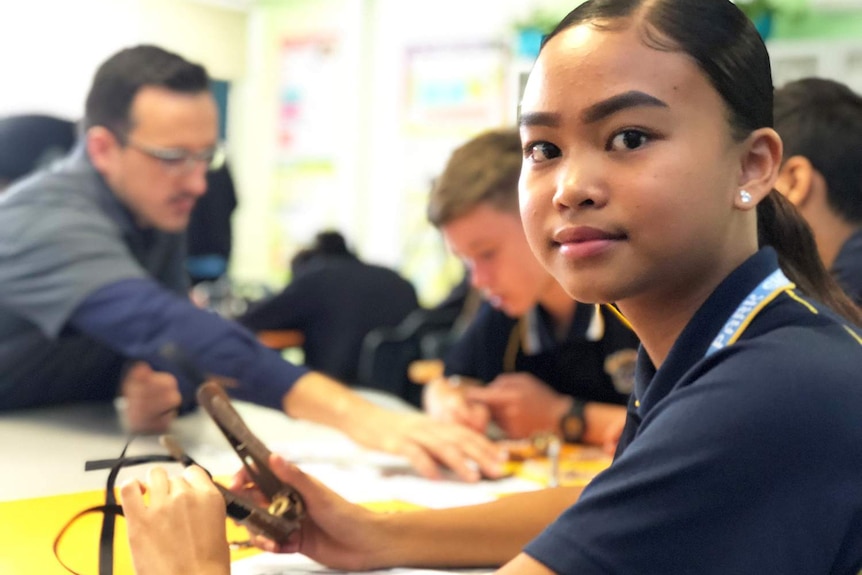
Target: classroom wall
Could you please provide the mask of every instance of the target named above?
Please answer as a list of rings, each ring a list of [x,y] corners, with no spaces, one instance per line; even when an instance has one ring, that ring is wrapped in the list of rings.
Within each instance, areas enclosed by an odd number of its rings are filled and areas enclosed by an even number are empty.
[[[353,220],[361,199],[355,192],[355,150],[359,147],[358,134],[359,100],[354,97],[359,88],[361,13],[362,2],[347,0],[293,0],[289,2],[261,1],[250,11],[248,31],[249,41],[245,81],[234,92],[246,105],[233,107],[237,131],[229,137],[239,194],[240,207],[234,217],[235,245],[231,266],[233,275],[243,281],[277,284],[285,282],[287,260],[298,245],[308,240],[320,225],[351,228],[339,224]],[[301,171],[284,167],[279,159],[278,136],[280,91],[284,74],[280,54],[285,39],[300,42],[310,38],[338,38],[340,48],[333,64],[339,77],[338,92],[317,94],[315,99],[324,110],[322,118],[327,126],[337,126],[337,132],[322,125],[315,131],[321,140],[331,138],[331,152],[341,168],[334,174],[324,167],[312,165]]]
[[[538,10],[561,17],[575,4],[572,0],[437,0],[428,3],[409,0],[74,0],[31,0],[0,3],[0,79],[0,115],[18,112],[48,112],[75,119],[80,115],[87,86],[97,65],[116,49],[140,42],[155,42],[204,64],[215,77],[231,81],[227,136],[241,204],[234,217],[235,249],[231,264],[232,276],[243,282],[283,283],[287,258],[320,227],[342,228],[365,258],[399,268],[417,284],[424,302],[433,303],[460,274],[460,268],[447,254],[438,233],[424,222],[424,200],[432,180],[455,145],[484,128],[513,121],[515,113],[516,76],[530,64],[512,55],[503,85],[508,99],[502,112],[481,126],[467,122],[454,129],[415,131],[405,119],[408,51],[422,46],[497,45],[514,50],[514,24]],[[783,50],[814,41],[822,55],[836,38],[845,44],[862,40],[862,0],[812,0],[815,8],[803,19],[779,18],[774,29],[774,42]],[[288,110],[286,93],[299,87],[315,93],[309,100],[320,104],[308,114],[313,127],[294,127],[293,132],[304,132],[304,146],[287,146],[278,139],[288,132],[280,115]],[[296,47],[315,42],[333,47],[311,79],[297,82],[295,70],[285,63],[296,61]]]
[[[249,134],[256,150],[253,169],[249,163],[242,180],[246,190],[238,219],[240,234],[232,266],[238,278],[275,283],[283,281],[285,260],[320,227],[339,227],[358,246],[364,258],[398,268],[416,284],[424,303],[433,303],[460,277],[461,267],[448,256],[438,233],[424,221],[424,204],[428,189],[453,148],[479,130],[455,130],[441,134],[416,136],[405,129],[405,54],[411,47],[495,42],[514,47],[514,24],[538,10],[561,17],[576,4],[570,0],[523,3],[512,0],[438,0],[430,3],[399,0],[260,0],[252,10],[252,20],[261,22],[248,37],[255,50],[261,50],[261,65],[252,81],[261,97],[254,129]],[[339,105],[333,108],[337,121],[322,121],[319,128],[332,143],[333,165],[316,170],[286,168],[271,129],[277,122],[279,78],[278,45],[287,39],[342,35],[342,53],[335,65],[343,76],[338,83]],[[818,53],[833,39],[862,39],[862,2],[857,7],[848,0],[816,0],[804,17],[778,18],[773,33],[783,52],[797,39],[819,42]],[[508,102],[510,114],[482,127],[504,124],[514,119],[515,100]],[[530,66],[512,57],[510,68],[523,71]],[[505,90],[514,92],[511,77]]]
[[[514,121],[515,100],[492,122],[418,137],[406,133],[404,117],[406,50],[421,46],[497,44],[506,52],[514,38],[513,22],[542,7],[563,16],[571,2],[549,1],[526,4],[510,0],[439,0],[435,2],[407,2],[396,0],[261,0],[251,9],[250,49],[259,55],[258,64],[250,74],[247,88],[260,96],[240,145],[255,147],[254,157],[242,160],[243,205],[235,221],[241,231],[232,267],[237,277],[274,283],[283,281],[285,261],[321,227],[338,227],[355,243],[364,259],[396,267],[413,280],[426,304],[438,299],[461,275],[461,267],[448,256],[438,233],[424,221],[424,203],[431,181],[455,146],[479,130]],[[298,165],[278,144],[272,128],[278,125],[279,91],[285,80],[278,52],[285,42],[301,42],[310,38],[337,38],[336,55],[330,63],[338,80],[320,80],[339,95],[327,114],[318,114],[318,138],[330,142],[330,163]]]
[[[0,115],[23,112],[46,112],[76,120],[81,115],[88,86],[97,67],[108,55],[126,46],[142,42],[157,43],[204,64],[214,76],[228,80],[243,78],[245,71],[247,36],[246,13],[190,0],[44,0],[4,1],[0,5],[0,70]]]
[[[810,4],[809,9],[798,15],[793,14],[781,15],[776,19],[773,35],[776,40],[786,39],[791,40],[821,40],[825,39],[834,40],[853,40],[862,41],[862,1],[857,5],[853,2],[848,1],[832,4],[822,1]]]

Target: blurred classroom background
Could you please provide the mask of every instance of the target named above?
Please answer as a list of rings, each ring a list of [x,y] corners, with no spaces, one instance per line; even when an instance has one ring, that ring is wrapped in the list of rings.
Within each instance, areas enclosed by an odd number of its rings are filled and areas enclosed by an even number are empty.
[[[454,147],[480,131],[515,122],[519,91],[538,48],[541,32],[575,6],[575,0],[432,0],[5,0],[0,3],[0,116],[40,112],[76,121],[83,110],[85,91],[98,64],[118,48],[139,43],[155,43],[205,65],[216,81],[215,90],[223,110],[223,131],[238,196],[229,277],[237,284],[279,287],[285,283],[289,258],[323,227],[342,231],[365,260],[395,268],[415,284],[423,305],[434,305],[461,279],[462,267],[448,255],[439,234],[425,221],[425,202],[429,187]],[[744,4],[764,33],[772,55],[776,86],[801,76],[833,77],[862,92],[862,0],[753,0]]]

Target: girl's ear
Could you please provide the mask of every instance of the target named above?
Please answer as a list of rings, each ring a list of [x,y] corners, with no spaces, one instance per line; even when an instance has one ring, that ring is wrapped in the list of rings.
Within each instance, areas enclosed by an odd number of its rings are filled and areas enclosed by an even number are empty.
[[[740,163],[739,190],[745,190],[748,194],[748,201],[741,201],[745,194],[737,194],[736,206],[741,209],[750,209],[754,207],[771,192],[777,179],[781,162],[783,147],[782,141],[775,130],[768,128],[761,128],[752,132],[744,142]]]

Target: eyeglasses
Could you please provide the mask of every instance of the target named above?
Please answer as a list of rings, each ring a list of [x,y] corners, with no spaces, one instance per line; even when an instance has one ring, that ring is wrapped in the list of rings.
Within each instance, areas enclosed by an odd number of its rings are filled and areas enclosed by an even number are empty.
[[[131,140],[127,140],[126,145],[160,162],[166,171],[173,175],[186,175],[192,172],[198,164],[203,164],[209,172],[221,168],[225,160],[225,152],[223,146],[218,145],[196,153],[180,148],[156,148],[137,143]]]

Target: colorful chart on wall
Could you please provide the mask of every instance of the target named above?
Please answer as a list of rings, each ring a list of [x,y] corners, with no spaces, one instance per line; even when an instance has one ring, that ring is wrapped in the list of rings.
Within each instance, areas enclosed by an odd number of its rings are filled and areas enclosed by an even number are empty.
[[[401,172],[404,176],[401,185],[402,210],[400,237],[406,238],[402,270],[417,285],[422,301],[432,305],[441,299],[464,273],[461,264],[449,255],[438,232],[426,220],[427,193],[452,150],[481,131],[504,125],[510,121],[515,104],[507,84],[511,57],[508,45],[496,42],[441,43],[405,46],[401,119],[403,139]]]
[[[337,179],[338,149],[331,140],[342,128],[343,117],[337,112],[344,107],[337,99],[343,94],[344,62],[341,42],[337,36],[326,33],[284,38],[280,41],[278,57],[276,155],[269,196],[269,217],[264,225],[267,229],[267,251],[272,283],[285,283],[287,262],[300,246],[308,241],[328,219],[329,207],[321,198],[328,198],[339,185]]]
[[[314,36],[306,38],[289,38],[282,41],[279,55],[278,142],[278,158],[280,163],[294,166],[312,164],[315,168],[330,167],[334,160],[331,135],[337,133],[333,111],[339,108],[339,68],[341,64],[337,54],[338,43],[335,38],[327,36]]]
[[[404,115],[405,132],[411,136],[436,135],[467,137],[478,130],[500,125],[507,117],[509,102],[505,85],[509,52],[503,44],[493,43],[473,44],[440,44],[412,47],[406,49],[406,81]]]

